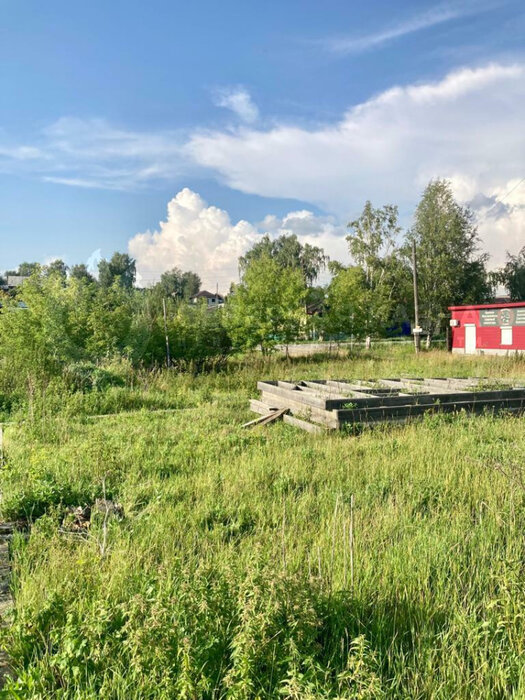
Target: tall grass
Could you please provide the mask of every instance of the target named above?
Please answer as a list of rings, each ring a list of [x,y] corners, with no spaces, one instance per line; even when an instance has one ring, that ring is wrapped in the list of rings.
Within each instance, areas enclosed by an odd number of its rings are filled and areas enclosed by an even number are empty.
[[[227,371],[203,376],[164,374],[139,377],[106,406],[120,415],[88,420],[86,414],[104,409],[104,400],[67,395],[51,409],[6,430],[7,465],[1,476],[3,518],[31,518],[31,536],[13,542],[15,611],[13,624],[2,632],[17,678],[6,685],[6,698],[524,698],[525,606],[524,562],[525,494],[521,473],[525,455],[524,419],[511,416],[435,416],[401,427],[382,426],[353,437],[340,434],[317,436],[299,433],[282,424],[246,432],[238,426],[248,418],[247,398],[255,395],[256,378],[431,376],[525,377],[525,364],[518,358],[457,358],[438,351],[416,357],[401,347],[342,359],[239,361]],[[120,502],[125,518],[93,519],[84,537],[63,527],[65,507],[92,503],[103,496]],[[150,411],[169,406],[191,410]]]

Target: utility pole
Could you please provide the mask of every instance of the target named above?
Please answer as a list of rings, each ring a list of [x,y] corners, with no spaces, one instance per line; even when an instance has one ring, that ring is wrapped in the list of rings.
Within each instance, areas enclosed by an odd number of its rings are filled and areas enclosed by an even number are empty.
[[[413,329],[415,349],[416,354],[418,354],[420,350],[420,339],[421,329],[419,325],[419,313],[418,292],[417,269],[416,246],[414,239],[412,242],[412,253],[413,275],[414,303],[415,325]]]
[[[170,349],[168,332],[167,325],[167,320],[166,303],[163,297],[163,307],[164,327],[165,333],[166,351],[166,355],[167,367],[169,368],[171,365]]]

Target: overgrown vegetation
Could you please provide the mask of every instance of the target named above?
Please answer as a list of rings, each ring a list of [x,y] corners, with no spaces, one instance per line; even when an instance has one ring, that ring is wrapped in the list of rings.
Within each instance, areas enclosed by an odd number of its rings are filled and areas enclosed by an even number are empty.
[[[247,432],[238,427],[248,417],[247,404],[258,378],[420,376],[525,377],[522,358],[453,357],[437,350],[414,357],[408,349],[364,351],[347,359],[313,358],[291,362],[281,358],[231,360],[228,369],[199,375],[104,368],[124,380],[123,386],[101,379],[101,390],[77,393],[57,389],[57,399],[30,414],[24,409],[10,417],[26,420],[6,426],[1,510],[2,518],[30,518],[30,537],[18,537],[12,544],[15,609],[11,626],[2,630],[3,645],[11,657],[15,677],[4,689],[5,697],[18,698],[504,698],[524,696],[523,658],[525,639],[523,564],[525,496],[521,471],[525,456],[523,418],[511,417],[436,416],[401,427],[382,426],[353,437],[343,435],[301,436],[284,424]],[[92,513],[90,527],[71,527],[73,509],[92,505],[98,500],[120,504],[124,517]],[[111,404],[116,416],[93,418],[103,400]],[[84,383],[86,371],[76,370],[74,381]]]
[[[45,266],[23,262],[16,271],[20,277],[29,276],[21,285],[0,293],[0,375],[6,371],[16,383],[24,383],[26,393],[35,392],[35,375],[43,382],[58,377],[70,362],[100,363],[110,358],[125,358],[134,366],[153,367],[171,363],[200,370],[223,363],[228,354],[259,348],[265,355],[277,345],[305,339],[358,339],[410,334],[413,302],[411,242],[418,244],[420,319],[428,339],[445,332],[448,305],[488,301],[494,294],[496,284],[505,284],[516,299],[523,285],[523,255],[510,258],[503,270],[489,274],[486,268],[487,256],[478,254],[479,239],[472,212],[455,201],[450,183],[445,180],[430,181],[416,210],[413,225],[402,240],[397,207],[390,204],[376,209],[367,201],[360,216],[349,223],[348,248],[350,265],[328,259],[321,248],[300,242],[294,233],[273,238],[265,234],[238,260],[240,281],[231,285],[223,310],[222,297],[208,293],[215,305],[209,307],[197,296],[201,283],[198,273],[174,268],[163,273],[156,284],[145,289],[136,287],[136,260],[119,252],[98,264],[98,280],[82,264],[69,268],[59,259]],[[332,277],[323,287],[314,285],[327,265]]]
[[[84,265],[22,263],[16,273],[30,276],[14,291],[8,286],[0,301],[0,420],[7,421],[0,474],[0,518],[28,524],[29,533],[12,540],[14,612],[0,633],[14,673],[2,692],[7,698],[223,699],[279,698],[492,698],[525,697],[523,547],[525,508],[523,419],[512,416],[427,416],[422,423],[326,435],[299,435],[285,424],[245,432],[241,427],[258,379],[449,376],[525,377],[523,358],[459,357],[436,351],[414,356],[411,348],[386,348],[297,361],[270,355],[274,345],[306,338],[397,334],[408,323],[412,289],[408,244],[413,236],[419,249],[422,316],[428,335],[441,331],[447,305],[488,297],[496,277],[488,278],[470,213],[454,202],[448,182],[436,181],[428,185],[404,245],[398,241],[397,207],[366,204],[361,216],[349,224],[350,267],[330,261],[331,282],[324,287],[313,285],[328,261],[323,251],[290,235],[263,238],[239,260],[241,282],[232,286],[224,308],[211,310],[195,296],[201,285],[197,273],[171,269],[149,290],[135,287],[135,260],[120,252],[99,264],[97,280]],[[505,269],[505,280],[514,296],[521,285],[521,258],[512,258]]]

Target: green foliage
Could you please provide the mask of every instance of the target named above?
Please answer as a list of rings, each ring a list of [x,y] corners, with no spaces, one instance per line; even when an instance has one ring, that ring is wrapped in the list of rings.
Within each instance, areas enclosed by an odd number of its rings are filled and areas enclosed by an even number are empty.
[[[330,337],[337,337],[339,333],[359,339],[371,334],[382,334],[392,315],[392,301],[388,288],[382,284],[371,290],[364,271],[361,267],[354,267],[346,268],[340,267],[332,279],[327,291],[327,312],[324,322],[324,328]]]
[[[258,242],[243,256],[239,260],[239,268],[244,273],[249,267],[252,262],[268,257],[276,261],[282,268],[297,269],[302,272],[306,285],[311,286],[327,263],[327,257],[322,249],[307,243],[303,245],[298,240],[296,234],[288,235],[282,235],[275,240],[266,235]]]
[[[195,273],[190,271],[182,272],[179,268],[174,268],[161,274],[160,282],[155,286],[161,296],[177,299],[183,299],[188,301],[199,292],[201,284],[200,277]]]
[[[332,337],[342,334],[353,336],[360,338],[368,334],[368,330],[372,317],[370,305],[371,298],[370,291],[367,285],[364,271],[359,267],[351,267],[346,269],[341,267],[333,277],[327,292],[327,313],[325,318],[324,328],[328,335]]]
[[[88,355],[94,358],[110,357],[119,354],[133,357],[135,339],[132,333],[134,309],[134,292],[128,291],[120,282],[117,277],[111,287],[101,286],[97,288],[90,307],[85,339],[86,348]]]
[[[72,266],[70,270],[70,274],[71,278],[93,283],[95,282],[95,278],[93,276],[89,271],[85,264],[77,264]]]
[[[388,205],[376,210],[368,200],[360,217],[347,225],[353,232],[347,236],[350,253],[356,263],[361,266],[364,271],[367,283],[372,289],[380,286],[386,274],[388,268],[396,258],[396,239],[402,228],[398,225],[398,210],[396,206]]]
[[[5,273],[8,275],[29,276],[39,272],[41,268],[40,264],[35,262],[22,262],[16,271],[11,270]]]
[[[111,287],[103,287],[84,275],[71,276],[67,281],[61,274],[43,274],[36,272],[18,289],[14,297],[5,296],[0,312],[0,391],[34,402],[41,392],[49,391],[50,384],[60,382],[69,391],[99,390],[119,382],[100,364],[109,362],[114,358],[127,358],[134,364],[164,364],[166,355],[165,337],[161,299],[152,292],[125,289],[116,278]],[[205,307],[170,301],[168,305],[168,328],[172,357],[178,366],[200,369],[223,362],[232,345],[224,326],[221,312],[207,312]]]
[[[136,267],[135,260],[126,254],[115,252],[110,260],[101,260],[98,267],[99,271],[99,283],[104,288],[112,287],[116,282],[125,289],[131,290],[134,284],[136,276]]]
[[[43,273],[47,276],[54,276],[65,282],[67,276],[68,270],[68,266],[61,259],[57,259],[47,264],[43,269]]]
[[[112,386],[124,386],[124,379],[120,375],[107,369],[88,362],[79,362],[67,365],[64,369],[63,375],[67,388],[73,391],[80,391],[84,392],[93,391],[103,391]]]
[[[507,261],[504,267],[497,273],[497,282],[504,285],[507,289],[512,301],[521,301],[525,300],[525,245],[516,255],[507,254]]]
[[[305,320],[305,309],[306,289],[303,275],[300,269],[282,267],[273,257],[264,256],[253,259],[247,266],[243,276],[243,281],[234,287],[226,305],[226,324],[235,346],[245,349],[252,349],[259,346],[265,354],[276,344],[280,342],[286,344],[297,338],[301,325]]]
[[[401,229],[398,223],[398,210],[396,206],[386,205],[381,208],[374,208],[368,200],[360,217],[347,225],[353,231],[347,238],[350,254],[363,271],[368,295],[369,308],[367,333],[385,334],[388,328],[396,327],[407,318],[413,303],[412,276],[408,261],[398,243],[398,239]]]
[[[487,256],[476,254],[480,241],[471,210],[459,205],[454,199],[450,183],[445,180],[433,180],[427,186],[415,213],[414,222],[407,238],[408,242],[416,241],[420,308],[423,322],[430,333],[439,332],[447,315],[447,306],[469,303],[481,303],[490,298],[492,292],[485,268]]]
[[[78,330],[76,314],[83,311],[71,303],[70,294],[74,297],[74,289],[65,290],[61,279],[55,276],[41,277],[35,274],[27,280],[14,299],[9,300],[3,308],[0,317],[0,370],[4,376],[10,375],[8,382],[10,386],[26,383],[33,390],[39,383],[48,381],[50,377],[58,373],[64,362],[82,358],[82,349],[78,342],[76,331]],[[19,307],[19,301],[23,297],[25,307]]]
[[[181,363],[189,363],[198,370],[205,367],[211,362],[215,366],[225,359],[231,348],[231,340],[223,324],[222,309],[209,310],[205,304],[190,305],[180,304],[170,321],[169,328],[170,347],[172,359]]]

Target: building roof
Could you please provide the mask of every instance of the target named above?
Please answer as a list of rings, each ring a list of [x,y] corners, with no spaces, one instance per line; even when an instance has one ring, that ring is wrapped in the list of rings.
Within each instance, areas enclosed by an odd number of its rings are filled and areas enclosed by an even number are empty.
[[[450,306],[448,309],[449,311],[474,310],[500,308],[521,307],[525,307],[525,301],[518,302],[505,302],[485,304],[473,305]]]
[[[198,294],[193,296],[192,299],[207,298],[214,298],[223,299],[222,295],[214,293],[210,293],[210,292],[206,290],[201,290]]]
[[[7,278],[7,287],[17,287],[21,285],[27,278],[28,280],[28,276],[18,275],[8,275]]]

